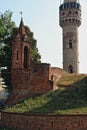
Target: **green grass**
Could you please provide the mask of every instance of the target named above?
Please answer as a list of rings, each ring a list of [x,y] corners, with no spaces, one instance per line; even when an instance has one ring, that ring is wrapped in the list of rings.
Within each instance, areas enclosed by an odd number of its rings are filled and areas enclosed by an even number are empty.
[[[60,86],[67,86],[74,85],[72,86],[79,85],[77,83],[79,82],[87,76],[86,74],[70,74],[66,73],[66,75],[65,73],[59,81],[57,85]]]
[[[0,130],[15,130],[13,129],[12,129],[4,127],[0,127]]]
[[[87,75],[67,74],[63,76],[58,83],[58,86],[62,85],[62,87],[59,87],[59,89],[55,91],[51,91],[45,94],[34,96],[31,97],[26,99],[20,103],[17,104],[9,108],[6,108],[6,111],[15,112],[27,113],[42,114],[73,114],[77,113],[80,114],[87,113]],[[69,85],[73,87],[68,87],[68,90],[67,87]]]

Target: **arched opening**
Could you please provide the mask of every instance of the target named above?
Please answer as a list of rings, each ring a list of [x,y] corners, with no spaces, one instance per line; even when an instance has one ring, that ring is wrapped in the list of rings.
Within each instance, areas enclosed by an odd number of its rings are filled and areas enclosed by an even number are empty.
[[[73,66],[71,64],[69,67],[69,72],[72,73],[73,73]]]
[[[72,48],[72,40],[70,38],[69,43],[69,48]]]
[[[28,68],[28,48],[29,47],[25,46],[24,51],[24,68]]]

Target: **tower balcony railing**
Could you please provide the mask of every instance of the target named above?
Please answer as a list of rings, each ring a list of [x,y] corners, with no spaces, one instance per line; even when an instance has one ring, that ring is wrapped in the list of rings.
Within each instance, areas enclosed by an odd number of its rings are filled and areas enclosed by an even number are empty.
[[[81,10],[81,7],[79,3],[75,2],[69,2],[65,3],[64,2],[61,6],[60,4],[59,10],[62,11],[63,9],[74,8]]]

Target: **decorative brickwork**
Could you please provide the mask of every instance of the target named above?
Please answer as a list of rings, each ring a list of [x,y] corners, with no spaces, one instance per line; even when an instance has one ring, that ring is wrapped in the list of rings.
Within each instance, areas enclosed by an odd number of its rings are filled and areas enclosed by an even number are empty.
[[[2,112],[2,116],[1,120],[2,118],[2,123],[6,126],[10,127],[11,128],[16,128],[18,130],[87,130],[87,114],[85,115],[77,115],[79,114],[75,115],[41,115],[25,114],[9,113]]]

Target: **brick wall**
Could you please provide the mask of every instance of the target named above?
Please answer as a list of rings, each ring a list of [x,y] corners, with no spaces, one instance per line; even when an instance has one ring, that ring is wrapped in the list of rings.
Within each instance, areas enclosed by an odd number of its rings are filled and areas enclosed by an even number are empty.
[[[47,92],[52,89],[52,87],[51,83],[49,79],[49,71],[50,65],[48,64],[36,64],[35,67],[31,68],[31,70],[27,69],[12,69],[12,83],[13,89],[28,89],[30,93],[30,95],[39,93],[43,93]]]
[[[87,130],[87,114],[85,115],[39,115],[25,114],[9,113],[3,112],[1,113],[1,117],[2,123],[6,126],[7,126],[11,128],[15,128],[19,130]]]
[[[50,65],[51,64],[47,64],[44,63],[40,64],[36,64],[32,71],[31,78],[30,79],[30,83],[31,89],[30,90],[32,94],[43,93],[49,92],[48,91],[53,89],[53,84],[51,84],[51,81],[49,79],[49,75],[50,71],[49,73]]]
[[[56,82],[59,80],[64,73],[64,70],[60,68],[56,67],[51,67],[50,70],[50,80],[52,75],[53,75],[53,80]]]
[[[56,67],[50,67],[50,64],[43,63],[41,64],[36,64],[30,69],[12,69],[12,83],[13,89],[9,97],[8,96],[7,105],[12,105],[22,100],[27,97],[40,93],[41,95],[41,93],[45,93],[49,91],[50,90],[56,90],[57,88],[56,84],[61,77],[64,73],[64,70],[61,69]]]
[[[54,81],[53,82],[53,90],[56,90],[57,89],[57,85],[56,85],[58,81],[65,72],[63,69],[56,67],[51,67],[50,70],[50,76],[49,74],[50,80]]]
[[[7,101],[7,105],[11,105],[18,102],[19,101],[20,101],[27,97],[31,96],[35,94],[44,93],[48,92],[49,90],[53,90],[53,80],[52,82],[49,78],[50,68],[50,64],[47,64],[43,63],[41,64],[36,64],[32,67],[30,68],[32,69],[12,69],[12,83],[13,89]]]

